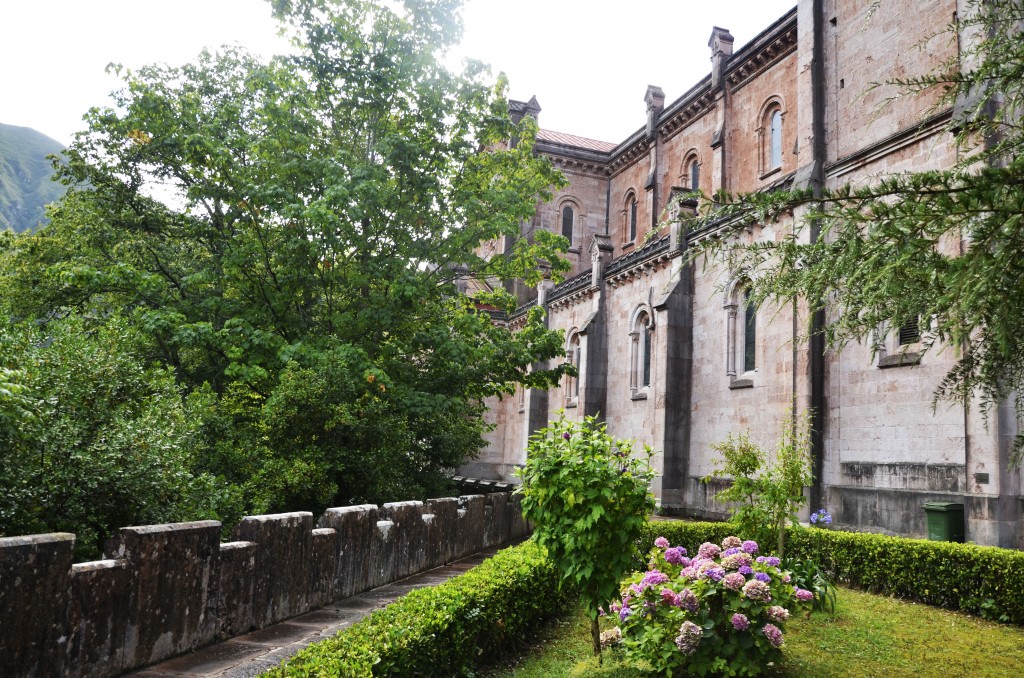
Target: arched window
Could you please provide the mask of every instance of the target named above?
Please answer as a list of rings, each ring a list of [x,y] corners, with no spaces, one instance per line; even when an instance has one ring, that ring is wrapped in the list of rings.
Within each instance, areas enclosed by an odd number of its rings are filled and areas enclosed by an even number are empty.
[[[699,168],[699,164],[695,156],[691,161],[688,168],[689,176],[689,187],[691,191],[695,191],[699,190],[699,181],[700,177]]]
[[[777,109],[771,112],[769,133],[770,141],[768,169],[773,169],[781,167],[782,161],[782,115],[781,110]]]
[[[744,325],[743,348],[743,356],[742,367],[744,372],[753,372],[756,368],[756,346],[757,324],[757,307],[752,303],[750,290],[749,288],[744,291]]]
[[[758,163],[759,173],[762,178],[782,168],[783,156],[783,127],[785,114],[782,100],[778,97],[771,97],[762,107],[759,115],[757,132],[759,145],[759,152]]]
[[[758,308],[752,297],[749,280],[745,278],[737,278],[732,281],[727,289],[724,307],[726,314],[726,372],[730,380],[730,389],[749,387],[754,385],[754,376],[757,369],[757,337],[758,331],[757,320]]]
[[[565,396],[567,406],[574,406],[578,403],[580,383],[580,376],[582,367],[581,362],[581,346],[580,335],[575,332],[571,335],[567,346],[566,355],[567,359],[576,371],[576,376],[567,376]]]
[[[631,194],[627,199],[628,242],[633,242],[636,240],[637,232],[637,218],[638,204],[634,194]]]
[[[634,318],[631,324],[631,355],[632,359],[631,380],[631,390],[633,397],[646,397],[646,390],[652,384],[653,368],[654,330],[653,315],[648,307],[644,306],[634,312]]]
[[[561,225],[561,232],[564,237],[567,238],[571,247],[573,243],[573,234],[575,215],[573,208],[569,205],[565,205],[562,210]]]

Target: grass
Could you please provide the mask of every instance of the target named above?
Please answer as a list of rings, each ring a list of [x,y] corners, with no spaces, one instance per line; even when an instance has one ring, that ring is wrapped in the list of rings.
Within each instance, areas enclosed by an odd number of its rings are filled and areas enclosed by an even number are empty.
[[[769,675],[813,677],[926,676],[1020,676],[1024,659],[1024,628],[999,624],[957,613],[848,589],[840,589],[835,616],[816,614],[809,618],[795,617],[787,624],[784,664]],[[582,613],[561,618],[544,630],[534,648],[511,666],[490,674],[492,678],[551,678],[568,675],[573,666],[591,656],[589,629]]]

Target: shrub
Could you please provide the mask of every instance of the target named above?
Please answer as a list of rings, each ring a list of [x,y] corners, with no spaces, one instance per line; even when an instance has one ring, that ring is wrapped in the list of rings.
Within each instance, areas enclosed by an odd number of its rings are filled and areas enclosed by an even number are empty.
[[[630,660],[649,662],[658,674],[670,675],[681,671],[689,675],[759,675],[769,662],[780,660],[784,627],[791,610],[809,601],[813,593],[793,587],[789,574],[779,569],[779,558],[758,555],[757,542],[727,536],[719,545],[706,541],[689,558],[684,547],[669,547],[670,542],[662,536],[656,539],[646,571],[635,573],[623,582],[621,600],[610,608],[621,619],[622,641],[626,655]]]
[[[93,318],[71,315],[51,320],[44,326],[27,323],[0,329],[0,364],[10,362],[19,368],[2,379],[12,382],[16,376],[18,389],[5,388],[22,411],[15,425],[0,426],[0,536],[66,531],[76,533],[75,555],[80,561],[98,557],[106,539],[124,526],[218,517],[230,497],[229,487],[206,473],[196,472],[196,413],[182,401],[172,370],[144,365],[144,341],[128,322],[116,316]]]
[[[790,558],[812,559],[835,580],[872,591],[922,603],[970,613],[994,620],[1024,625],[1024,553],[1000,548],[869,534],[797,527],[787,529]],[[639,541],[641,548],[649,548],[658,534],[663,534],[674,544],[681,544],[690,550],[704,541],[720,541],[733,527],[727,523],[660,521],[646,525]]]
[[[807,501],[802,489],[812,482],[810,463],[810,419],[808,413],[790,420],[787,416],[773,460],[750,440],[746,433],[730,434],[725,441],[712,446],[722,457],[722,466],[704,478],[703,482],[722,477],[732,478],[730,486],[716,495],[716,500],[736,503],[730,510],[738,531],[759,541],[776,543],[779,557],[784,556],[786,524],[797,525],[797,510]]]
[[[520,470],[523,516],[534,525],[533,539],[545,548],[564,583],[579,591],[584,610],[590,618],[594,654],[600,654],[599,608],[615,596],[619,580],[633,565],[634,547],[655,504],[648,488],[654,474],[649,465],[651,450],[645,447],[643,458],[632,457],[632,442],[612,439],[592,416],[580,423],[574,423],[561,418],[551,426],[540,431],[531,438],[525,467]]]
[[[528,542],[502,551],[474,569],[439,586],[417,590],[328,639],[310,646],[281,666],[269,672],[268,676],[315,676],[325,675],[354,677],[396,675],[464,675],[472,673],[473,667],[522,644],[543,620],[562,611],[568,599],[559,592],[559,574],[537,545]]]
[[[1024,553],[1001,548],[829,530],[789,529],[791,556],[802,558],[813,558],[836,579],[868,590],[936,606],[980,615],[985,618],[1024,625]]]

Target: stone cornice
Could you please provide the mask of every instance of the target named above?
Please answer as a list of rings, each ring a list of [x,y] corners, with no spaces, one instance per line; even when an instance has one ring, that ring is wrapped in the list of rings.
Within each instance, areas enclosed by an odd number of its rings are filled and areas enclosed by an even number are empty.
[[[726,81],[731,91],[737,91],[789,55],[796,52],[798,41],[796,14],[794,12],[783,18],[732,57],[726,73]]]

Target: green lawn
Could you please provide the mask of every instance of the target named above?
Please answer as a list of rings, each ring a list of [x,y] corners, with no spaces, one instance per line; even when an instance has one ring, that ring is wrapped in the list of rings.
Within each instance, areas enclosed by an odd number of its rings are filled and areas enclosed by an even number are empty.
[[[895,676],[1024,676],[1024,628],[999,624],[923,605],[906,602],[847,589],[840,589],[836,615],[815,614],[809,618],[793,618],[787,625],[784,665],[777,668],[773,675],[826,677]],[[543,631],[533,649],[509,667],[491,673],[491,677],[546,678],[566,676],[575,664],[590,657],[589,630],[583,615],[575,615],[557,621]]]

